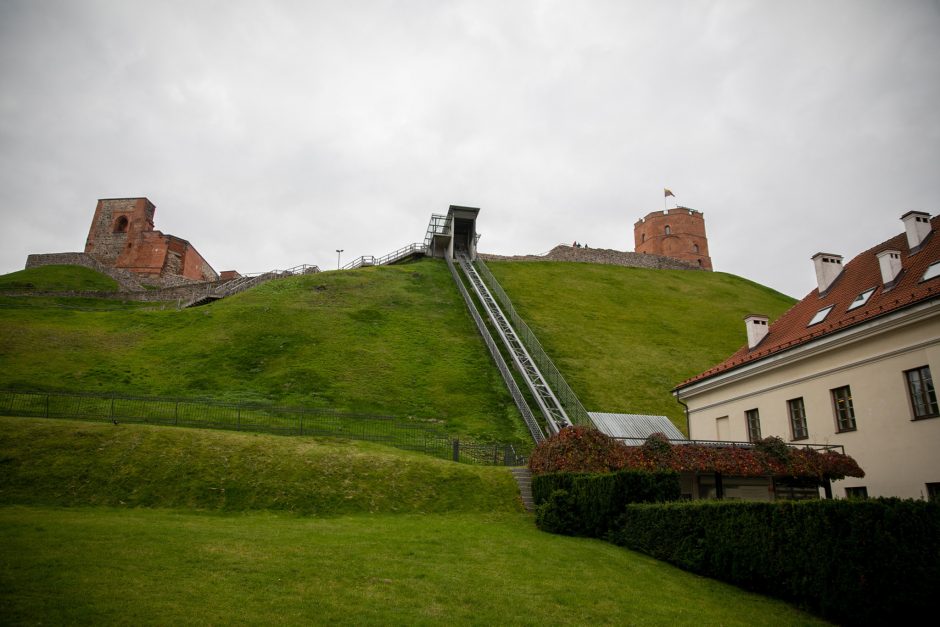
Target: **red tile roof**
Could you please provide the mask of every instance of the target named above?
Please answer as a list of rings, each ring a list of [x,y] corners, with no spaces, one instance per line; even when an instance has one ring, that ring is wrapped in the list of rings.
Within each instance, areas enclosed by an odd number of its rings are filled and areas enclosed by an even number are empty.
[[[772,324],[763,340],[753,349],[744,346],[720,364],[679,384],[677,390],[711,377],[786,351],[867,321],[940,296],[940,277],[925,281],[921,280],[929,266],[940,259],[940,236],[936,233],[940,226],[940,215],[931,219],[932,232],[912,255],[904,232],[858,255],[844,266],[842,273],[821,297],[816,288]],[[885,250],[896,250],[901,252],[902,269],[891,288],[886,290],[883,284],[877,254]],[[863,292],[872,288],[877,288],[865,305],[849,311],[848,306]],[[809,322],[817,312],[830,305],[834,307],[822,322],[808,327]]]

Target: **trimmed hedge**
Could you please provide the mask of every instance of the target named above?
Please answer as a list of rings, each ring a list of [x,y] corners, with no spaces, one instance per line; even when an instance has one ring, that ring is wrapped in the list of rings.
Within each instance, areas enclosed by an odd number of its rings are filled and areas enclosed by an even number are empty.
[[[934,596],[940,583],[940,504],[898,499],[849,500],[762,503],[705,501],[628,506],[608,536],[609,540],[702,575],[720,579],[751,590],[783,598],[836,621],[851,624],[898,623],[915,616],[929,617],[934,614]]]
[[[678,474],[674,472],[661,472],[621,471],[614,473],[593,474],[587,473],[554,473],[534,476],[532,480],[533,497],[537,507],[536,522],[540,529],[554,533],[595,537],[603,537],[623,512],[627,504],[659,502],[678,499],[681,493]]]

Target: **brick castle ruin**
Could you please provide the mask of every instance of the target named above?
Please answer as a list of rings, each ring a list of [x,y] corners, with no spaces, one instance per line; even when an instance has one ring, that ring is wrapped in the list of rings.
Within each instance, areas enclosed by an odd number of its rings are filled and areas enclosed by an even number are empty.
[[[703,213],[684,207],[652,212],[634,224],[635,253],[658,255],[680,260],[709,271],[713,269],[709,254]]]
[[[220,276],[195,248],[186,240],[154,229],[155,205],[145,197],[98,199],[83,253],[62,253],[29,255],[26,268],[55,264],[83,265],[104,272],[117,280],[124,289],[139,289],[140,284],[166,287],[218,281]],[[223,272],[223,279],[238,276],[234,271]]]

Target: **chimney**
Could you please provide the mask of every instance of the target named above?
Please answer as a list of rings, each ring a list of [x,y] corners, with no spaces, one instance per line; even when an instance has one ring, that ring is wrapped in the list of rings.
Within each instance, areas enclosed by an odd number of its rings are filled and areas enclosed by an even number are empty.
[[[769,330],[768,324],[769,320],[767,316],[756,314],[751,314],[745,317],[745,321],[747,334],[748,350],[755,348],[764,338],[767,334]]]
[[[885,286],[890,286],[897,278],[902,268],[900,255],[900,251],[894,250],[885,250],[877,254],[881,272],[882,280]]]
[[[915,211],[910,211],[901,217],[905,227],[909,247],[913,253],[923,242],[931,232],[930,213]]]
[[[818,286],[818,290],[821,295],[829,288],[842,272],[842,256],[833,254],[820,252],[812,257],[814,263]]]

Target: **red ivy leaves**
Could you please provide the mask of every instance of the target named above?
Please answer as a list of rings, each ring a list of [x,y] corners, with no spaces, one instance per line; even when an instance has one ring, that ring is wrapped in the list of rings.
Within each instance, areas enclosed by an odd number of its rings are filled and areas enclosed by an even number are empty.
[[[752,447],[739,447],[696,444],[672,444],[661,434],[652,434],[642,446],[626,446],[592,427],[577,426],[566,429],[539,444],[530,458],[529,466],[534,474],[563,471],[572,472],[608,472],[624,469],[647,470],[673,470],[678,472],[719,473],[731,476],[755,476],[802,477],[822,479],[842,479],[848,476],[863,477],[864,473],[852,457],[832,451],[821,452],[807,448],[801,449],[787,446],[778,438],[767,438]]]

